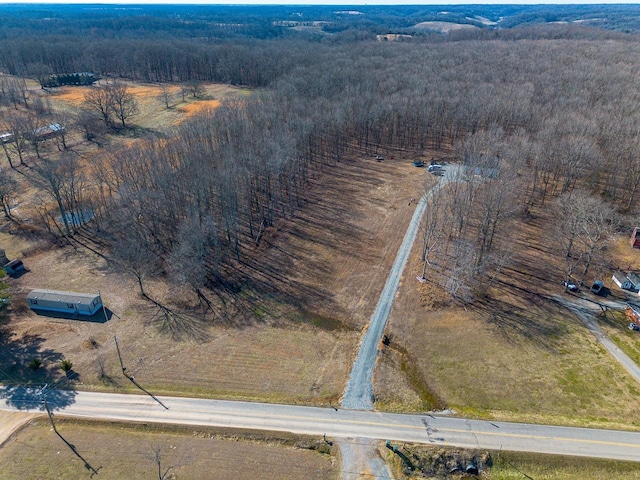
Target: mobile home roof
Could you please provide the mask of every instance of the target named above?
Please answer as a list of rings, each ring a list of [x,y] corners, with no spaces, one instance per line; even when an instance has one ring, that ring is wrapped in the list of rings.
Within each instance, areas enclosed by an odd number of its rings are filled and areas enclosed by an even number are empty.
[[[98,297],[98,295],[65,291],[59,291],[43,289],[35,289],[26,296],[28,300],[32,299],[45,300],[57,302],[72,303],[90,305],[94,299]]]

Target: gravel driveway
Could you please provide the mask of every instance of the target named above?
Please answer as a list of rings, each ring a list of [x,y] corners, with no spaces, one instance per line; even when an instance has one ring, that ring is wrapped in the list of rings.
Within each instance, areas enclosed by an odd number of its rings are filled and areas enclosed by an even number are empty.
[[[372,378],[378,352],[378,346],[383,336],[384,330],[396,296],[403,271],[420,227],[422,218],[431,195],[444,185],[457,177],[460,167],[456,165],[451,165],[446,168],[437,185],[423,196],[416,208],[387,280],[381,293],[375,310],[370,320],[352,369],[345,393],[342,399],[342,407],[346,409],[359,410],[372,410],[374,401]],[[339,442],[342,460],[342,480],[360,479],[364,476],[385,479],[393,479],[386,465],[379,455],[373,441],[363,442],[360,438],[349,443]]]
[[[387,280],[381,293],[375,310],[371,318],[352,369],[345,393],[342,400],[342,408],[351,409],[368,410],[373,409],[374,395],[373,396],[372,378],[378,352],[378,346],[382,338],[387,320],[393,305],[403,271],[420,227],[423,214],[431,196],[435,191],[455,178],[460,169],[459,165],[451,165],[446,168],[437,185],[424,195],[418,203]]]

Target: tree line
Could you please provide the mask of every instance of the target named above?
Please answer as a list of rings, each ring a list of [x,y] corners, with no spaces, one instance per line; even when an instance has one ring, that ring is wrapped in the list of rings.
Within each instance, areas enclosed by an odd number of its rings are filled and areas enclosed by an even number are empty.
[[[307,41],[283,57],[267,88],[244,100],[227,103],[153,139],[97,157],[91,176],[78,170],[72,152],[39,173],[50,197],[61,211],[94,211],[96,232],[123,255],[144,289],[143,279],[160,272],[189,283],[199,296],[223,274],[225,262],[239,261],[266,229],[282,217],[291,217],[305,203],[305,186],[309,175],[358,154],[401,151],[418,156],[427,149],[454,151],[449,158],[467,166],[500,170],[500,177],[456,182],[449,204],[441,210],[450,212],[447,230],[458,264],[450,266],[449,278],[492,277],[505,263],[509,219],[536,206],[551,205],[559,198],[581,189],[623,212],[636,213],[640,170],[636,152],[638,120],[634,114],[640,104],[637,71],[640,46],[632,41],[557,40],[480,41],[476,40],[424,44],[363,42],[349,45],[310,45]],[[74,225],[57,225],[59,216],[41,208],[41,217],[55,234],[73,234]],[[253,64],[240,54],[232,57],[245,71],[262,71],[269,62]],[[101,103],[89,94],[83,107],[98,113]],[[584,247],[579,256],[583,265],[597,248]],[[275,52],[298,43],[263,43]],[[117,115],[104,118],[104,123],[118,124]],[[20,105],[20,93],[13,96]]]

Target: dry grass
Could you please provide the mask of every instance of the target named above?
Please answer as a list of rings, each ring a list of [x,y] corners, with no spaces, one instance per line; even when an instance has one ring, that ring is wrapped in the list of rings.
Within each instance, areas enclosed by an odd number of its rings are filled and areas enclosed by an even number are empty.
[[[619,348],[637,364],[640,365],[640,332],[635,331],[628,328],[630,322],[623,311],[616,312],[608,311],[604,315],[599,317],[599,323],[604,332],[613,340]]]
[[[186,116],[189,117],[197,114],[207,110],[212,110],[220,106],[220,100],[204,100],[199,102],[191,103],[179,108],[180,111],[185,113]]]
[[[615,237],[614,241],[610,242],[609,247],[609,252],[612,262],[614,268],[626,272],[640,270],[640,249],[632,248],[629,243],[630,235],[629,231]]]
[[[640,479],[640,472],[636,462],[627,462],[608,460],[533,454],[514,452],[500,452],[494,454],[495,463],[488,478],[492,480],[506,480],[526,478],[523,473],[537,480],[627,480]]]
[[[180,85],[168,85],[168,89],[171,99],[167,109],[162,96],[162,86],[158,84],[144,84],[129,82],[124,82],[127,86],[129,91],[136,99],[139,109],[139,113],[130,119],[132,124],[145,129],[159,129],[174,126],[195,114],[205,110],[218,108],[222,100],[233,97],[249,95],[251,91],[230,86],[215,84],[203,86],[204,95],[197,98],[187,96],[183,99]],[[85,95],[92,87],[75,87],[67,86],[53,89],[50,94],[35,90],[33,94],[47,95],[54,110],[61,111],[73,111],[83,104]]]
[[[311,449],[322,447],[322,439],[300,439],[279,434],[272,437],[262,435],[224,434],[214,430],[200,431],[178,428],[167,429],[113,424],[91,424],[57,419],[58,430],[66,440],[75,446],[78,452],[98,473],[98,478],[107,479],[157,478],[157,464],[148,458],[159,446],[164,467],[174,466],[173,473],[180,479],[243,479],[270,478],[286,480],[337,479],[340,473],[333,455],[321,454]],[[48,478],[71,479],[88,478],[89,474],[83,463],[53,432],[46,417],[42,417],[11,438],[0,451],[0,462],[3,466],[1,475],[3,479],[39,479]]]
[[[544,298],[547,293],[559,293],[560,266],[550,262],[549,244],[542,236],[548,221],[542,214],[539,218],[515,229],[522,237],[517,239],[520,249],[514,263],[491,293],[493,299],[479,302],[465,310],[461,308],[429,308],[420,291],[426,287],[413,279],[420,272],[419,251],[416,245],[390,319],[388,330],[392,343],[402,347],[414,361],[424,384],[422,388],[435,398],[466,416],[518,421],[618,428],[640,428],[640,414],[636,408],[639,386],[603,349],[573,315]],[[382,369],[376,371],[376,395],[387,404],[397,403],[407,394],[406,389],[397,391],[395,382],[388,388],[390,376],[407,377],[382,356]]]
[[[139,297],[134,283],[109,269],[102,259],[77,253],[70,248],[39,253],[24,259],[30,272],[14,282],[16,303],[24,302],[23,298],[33,287],[93,292],[101,291],[105,304],[117,315],[105,324],[40,316],[22,308],[23,313],[14,313],[11,329],[19,337],[35,335],[43,339],[41,348],[59,352],[71,360],[85,388],[116,390],[131,389],[132,385],[121,375],[113,337],[118,336],[126,366],[139,382],[157,392],[281,401],[302,401],[325,404],[339,398],[348,372],[352,348],[359,341],[356,333],[342,330],[328,331],[281,320],[278,326],[272,326],[270,320],[250,317],[242,328],[221,325],[204,319],[192,318],[193,328],[198,335],[187,336],[183,341],[176,341],[169,335],[161,333],[151,318],[156,312]],[[99,375],[99,362],[104,363],[104,373],[114,380],[104,383],[105,377]],[[89,338],[97,343],[98,348],[86,348]]]

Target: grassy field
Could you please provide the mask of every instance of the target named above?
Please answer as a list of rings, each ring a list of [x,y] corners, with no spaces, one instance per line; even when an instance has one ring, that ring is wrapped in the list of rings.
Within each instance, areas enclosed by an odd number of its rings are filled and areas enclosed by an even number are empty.
[[[189,117],[204,110],[217,108],[222,100],[249,95],[250,90],[217,84],[203,85],[203,93],[196,98],[188,94],[183,98],[180,85],[168,85],[167,89],[170,95],[169,108],[167,108],[162,95],[162,88],[160,84],[143,84],[128,82],[122,82],[127,85],[128,91],[136,100],[139,112],[131,118],[131,124],[144,129],[155,129],[171,127],[177,125]],[[52,90],[48,98],[54,110],[73,112],[83,104],[85,94],[92,87],[60,87]]]
[[[0,450],[1,478],[6,479],[36,480],[52,478],[76,480],[89,477],[91,472],[85,467],[84,461],[98,472],[97,479],[133,479],[158,478],[158,465],[155,460],[157,451],[160,455],[162,472],[171,467],[171,471],[178,479],[209,479],[213,480],[270,478],[283,480],[338,479],[339,471],[334,452],[327,448],[322,439],[293,437],[285,434],[255,434],[214,430],[201,430],[104,423],[92,424],[75,421],[56,420],[57,429],[67,442],[75,446],[78,456],[56,435],[46,417],[40,417],[14,435]]]

